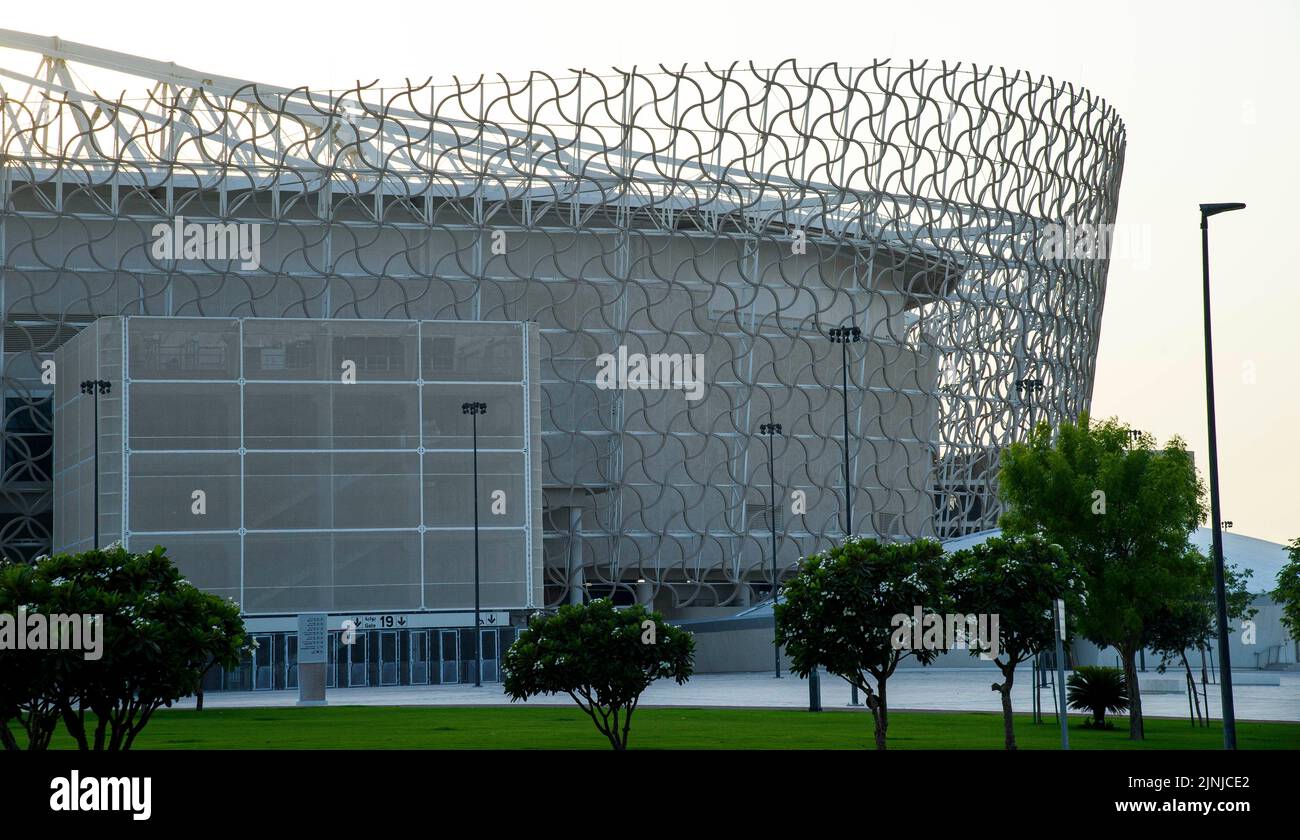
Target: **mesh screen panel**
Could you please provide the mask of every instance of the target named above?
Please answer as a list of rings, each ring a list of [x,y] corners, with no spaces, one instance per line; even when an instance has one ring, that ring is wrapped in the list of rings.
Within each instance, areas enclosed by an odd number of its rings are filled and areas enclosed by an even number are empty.
[[[131,548],[163,544],[196,584],[238,600],[247,613],[472,607],[472,542],[465,543],[465,529],[473,526],[473,418],[461,409],[465,401],[487,402],[490,411],[479,417],[479,498],[492,602],[497,607],[528,607],[538,600],[530,588],[541,557],[534,558],[540,492],[525,443],[537,428],[535,395],[526,417],[525,325],[513,324],[236,319],[216,322],[134,317],[101,319],[59,351],[74,377],[88,365],[116,376],[114,395],[100,398],[100,520],[105,539],[125,539]],[[93,401],[65,387],[58,395],[59,547],[86,546],[93,500]],[[447,342],[447,365],[421,363],[428,342]],[[129,500],[128,528],[119,521],[123,483]],[[125,427],[132,450],[124,458],[120,444]],[[134,361],[143,363],[146,379],[133,379]],[[120,366],[124,338],[129,365]]]
[[[420,525],[420,473],[417,453],[362,453],[328,452],[324,453],[249,453],[245,461],[246,477],[245,524],[249,529],[415,528]]]

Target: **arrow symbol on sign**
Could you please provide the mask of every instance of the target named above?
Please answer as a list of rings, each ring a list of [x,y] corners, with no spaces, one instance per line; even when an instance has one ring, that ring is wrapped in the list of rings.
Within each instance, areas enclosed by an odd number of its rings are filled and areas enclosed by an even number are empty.
[[[398,619],[398,624],[403,626],[407,623],[405,617],[403,616]]]
[[[495,623],[495,615],[489,615],[488,620],[487,618],[488,623]]]

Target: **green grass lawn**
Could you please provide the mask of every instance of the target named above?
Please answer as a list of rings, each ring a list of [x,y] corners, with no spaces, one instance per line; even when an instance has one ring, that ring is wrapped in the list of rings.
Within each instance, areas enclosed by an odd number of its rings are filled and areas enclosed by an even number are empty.
[[[341,707],[260,709],[161,710],[136,741],[135,749],[378,749],[401,748],[438,749],[511,748],[540,749],[610,749],[589,719],[574,707]],[[873,746],[870,713],[833,711],[816,714],[794,710],[656,708],[639,710],[633,719],[631,749],[864,749]],[[895,749],[1002,749],[1002,720],[999,714],[899,712],[890,715],[889,746]],[[1115,718],[1115,731],[1085,731],[1076,716],[1071,725],[1071,747],[1077,749],[1222,749],[1222,733],[1218,727],[1194,729],[1186,720],[1148,719],[1146,742],[1129,742],[1126,718]],[[1237,723],[1241,749],[1300,749],[1300,723]],[[1059,730],[1050,716],[1041,726],[1032,724],[1028,715],[1016,717],[1016,734],[1021,749],[1059,749]],[[73,748],[73,743],[61,727],[52,747]]]

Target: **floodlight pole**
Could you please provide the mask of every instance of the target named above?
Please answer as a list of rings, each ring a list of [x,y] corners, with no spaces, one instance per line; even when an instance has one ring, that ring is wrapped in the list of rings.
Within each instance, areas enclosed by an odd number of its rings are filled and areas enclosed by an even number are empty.
[[[846,539],[853,534],[852,499],[852,488],[850,472],[849,439],[848,379],[847,374],[847,347],[848,343],[861,341],[861,329],[855,326],[830,328],[829,333],[830,340],[841,345],[842,351],[842,384],[844,460],[843,467],[845,490],[845,522],[844,531]]]
[[[853,528],[852,505],[852,491],[850,471],[849,440],[847,356],[847,343],[861,341],[861,329],[856,326],[830,328],[829,332],[830,341],[842,345],[842,378],[844,463],[843,467],[845,491],[845,525],[844,530],[846,541],[852,534]],[[856,683],[851,683],[851,706],[860,706]],[[816,701],[810,701],[810,710],[820,711],[820,693],[818,684]],[[811,680],[818,680],[815,668]]]
[[[462,414],[469,414],[472,419],[473,453],[474,563],[474,632],[473,639],[476,656],[475,687],[481,687],[481,668],[482,668],[480,576],[479,509],[479,478],[477,456],[477,416],[486,413],[487,405],[482,402],[467,402],[462,405]]]
[[[778,591],[776,520],[776,502],[774,478],[774,436],[781,434],[782,429],[781,424],[768,423],[760,425],[760,432],[768,438],[770,518],[772,561],[772,598],[774,629],[774,671],[776,680],[781,678],[780,661],[780,645],[775,641],[776,617],[775,608],[777,603]]]
[[[82,393],[93,397],[93,539],[93,549],[98,550],[100,546],[99,497],[99,430],[98,399],[100,394],[108,394],[111,390],[111,382],[106,380],[86,380],[80,383]]]
[[[1061,729],[1061,741],[1063,750],[1069,750],[1069,744],[1064,667],[1064,651],[1063,640],[1066,634],[1066,625],[1063,600],[1058,598],[1054,602],[1053,608],[1054,614],[1055,648],[1057,671],[1057,683],[1059,720]]]
[[[1204,331],[1207,419],[1213,560],[1214,566],[1221,695],[1225,750],[1235,750],[1237,746],[1228,632],[1228,622],[1222,542],[1222,528],[1219,491],[1213,371],[1210,284],[1208,245],[1208,217],[1221,213],[1244,209],[1245,203],[1200,203],[1202,244]]]

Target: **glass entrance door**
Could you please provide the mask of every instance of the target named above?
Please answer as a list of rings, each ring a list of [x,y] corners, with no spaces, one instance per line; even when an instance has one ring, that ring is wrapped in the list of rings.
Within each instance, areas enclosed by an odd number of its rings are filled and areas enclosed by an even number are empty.
[[[440,661],[441,683],[446,684],[451,684],[459,682],[459,652],[458,633],[454,630],[444,630],[437,633],[440,637]]]
[[[291,689],[298,689],[298,675],[297,648],[298,638],[296,633],[291,633],[286,635],[286,652],[285,687]]]
[[[498,631],[494,628],[480,630],[480,639],[482,654],[482,682],[496,682],[499,678],[498,645]]]
[[[398,685],[399,656],[398,651],[398,631],[384,631],[379,634],[379,685],[384,686]]]
[[[347,685],[351,687],[365,687],[367,683],[368,645],[367,645],[369,634],[362,631],[356,631],[354,643],[347,646],[349,663],[349,677]]]
[[[274,651],[273,636],[269,634],[255,634],[254,638],[256,646],[253,652],[253,666],[254,682],[253,689],[258,690],[269,690],[273,688]]]
[[[429,632],[422,630],[412,630],[410,636],[411,683],[416,686],[430,683],[430,657]]]

